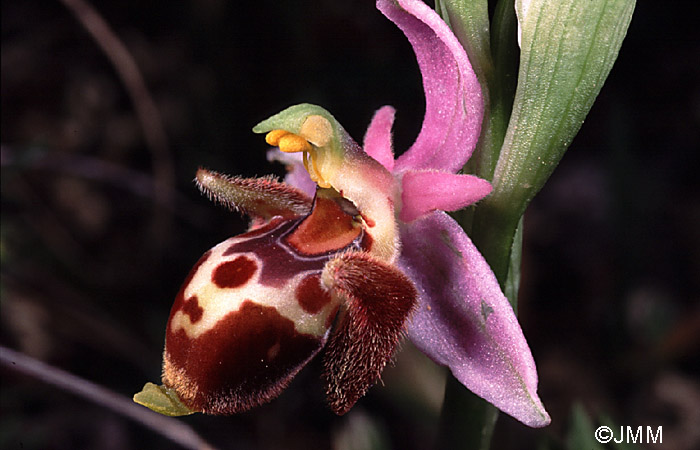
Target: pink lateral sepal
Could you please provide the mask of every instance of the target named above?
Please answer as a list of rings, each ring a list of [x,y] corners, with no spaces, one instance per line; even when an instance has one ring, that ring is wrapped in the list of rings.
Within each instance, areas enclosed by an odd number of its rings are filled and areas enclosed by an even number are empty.
[[[374,259],[366,253],[350,252],[340,255],[328,263],[322,274],[323,284],[345,300],[345,307],[326,347],[324,358],[324,376],[327,382],[327,393],[329,405],[334,412],[340,415],[345,414],[355,403],[378,379],[386,363],[390,360],[405,329],[406,321],[415,307],[417,294],[412,282],[397,268]]]
[[[398,265],[414,281],[419,292],[419,305],[408,327],[409,336],[415,345],[438,364],[449,367],[453,375],[470,390],[530,427],[543,427],[551,421],[537,394],[538,379],[534,360],[514,312],[486,261],[458,224],[444,212],[437,211],[402,227],[404,248]]]
[[[275,216],[281,216],[285,218],[295,218],[308,214],[311,209],[312,199],[300,190],[290,185],[277,181],[273,177],[253,178],[232,177],[227,175],[205,169],[199,168],[196,175],[195,181],[199,189],[211,200],[221,204],[231,210],[239,211],[256,219],[268,220]]]

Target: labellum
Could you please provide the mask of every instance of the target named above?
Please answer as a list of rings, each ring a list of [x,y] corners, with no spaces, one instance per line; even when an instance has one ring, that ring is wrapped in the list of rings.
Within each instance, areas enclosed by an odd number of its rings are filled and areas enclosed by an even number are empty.
[[[377,247],[366,217],[347,199],[332,187],[318,187],[313,201],[297,189],[269,178],[250,179],[230,177],[200,168],[195,179],[201,190],[213,200],[251,216],[251,226],[248,232],[228,239],[206,252],[192,269],[176,297],[167,323],[163,368],[163,386],[148,385],[134,400],[163,414],[179,415],[197,412],[212,414],[231,414],[244,411],[276,398],[307,362],[324,348],[324,376],[329,405],[336,414],[345,414],[376,380],[393,354],[416,302],[417,294],[412,282],[393,265],[373,255]]]

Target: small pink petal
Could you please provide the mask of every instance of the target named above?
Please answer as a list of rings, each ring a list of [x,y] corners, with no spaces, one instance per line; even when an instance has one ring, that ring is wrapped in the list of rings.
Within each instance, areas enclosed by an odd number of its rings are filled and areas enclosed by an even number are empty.
[[[444,212],[436,211],[421,219],[402,226],[403,251],[399,261],[400,268],[414,281],[419,292],[419,306],[409,325],[409,335],[414,344],[438,364],[448,366],[456,378],[473,392],[528,426],[541,427],[550,423],[550,419],[537,394],[537,374],[534,361],[516,317],[488,265],[479,252],[457,223]]]
[[[267,153],[267,158],[269,162],[276,161],[286,165],[287,170],[287,174],[284,179],[285,183],[289,184],[301,190],[312,198],[315,196],[316,188],[317,184],[311,179],[303,164],[303,153],[288,153],[282,152],[277,148],[272,148]]]
[[[402,208],[400,212],[400,219],[405,222],[410,222],[421,217],[434,210],[453,211],[461,209],[480,200],[491,192],[492,187],[489,182],[475,176],[433,171],[407,171],[402,178]]]
[[[393,169],[394,163],[394,158],[392,146],[392,138],[391,131],[394,120],[395,110],[392,106],[385,106],[377,110],[365,134],[364,139],[363,148],[367,154],[382,164],[390,173]]]
[[[479,137],[483,112],[481,88],[464,49],[449,28],[436,12],[420,0],[377,0],[377,8],[404,32],[414,49],[422,75],[426,101],[426,111],[421,131],[413,146],[396,161],[396,167],[399,171],[409,169],[434,169],[456,173],[470,157]]]

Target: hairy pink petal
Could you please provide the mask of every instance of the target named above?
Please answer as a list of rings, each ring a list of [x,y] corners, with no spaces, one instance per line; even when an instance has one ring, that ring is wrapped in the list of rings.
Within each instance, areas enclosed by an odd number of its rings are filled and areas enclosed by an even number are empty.
[[[396,166],[399,171],[407,169],[435,169],[457,173],[470,157],[479,137],[483,112],[483,105],[480,86],[464,49],[452,32],[437,13],[420,0],[377,0],[377,7],[404,32],[414,49],[422,75],[426,101],[426,112],[419,136],[411,148],[396,161]]]
[[[443,212],[436,211],[420,220],[402,226],[403,250],[399,263],[400,267],[414,281],[419,292],[419,306],[409,325],[409,335],[414,344],[436,362],[449,367],[455,377],[469,389],[528,426],[539,427],[547,425],[550,419],[537,394],[537,374],[533,358],[514,313],[485,260],[456,222]]]
[[[367,154],[382,164],[387,170],[391,172],[394,166],[394,158],[392,146],[392,138],[391,131],[394,120],[395,110],[392,106],[384,106],[376,112],[368,128],[364,137],[363,148]]]
[[[478,201],[490,193],[492,189],[491,184],[487,181],[472,175],[466,175],[432,171],[407,171],[402,178],[402,208],[399,216],[402,221],[409,222],[417,219],[434,210],[455,211],[463,208]]]

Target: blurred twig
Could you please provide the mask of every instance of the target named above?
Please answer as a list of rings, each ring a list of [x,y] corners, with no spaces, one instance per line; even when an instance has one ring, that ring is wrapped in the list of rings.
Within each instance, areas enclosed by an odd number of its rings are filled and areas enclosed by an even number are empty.
[[[97,11],[88,3],[83,0],[60,0],[69,10],[94,39],[113,65],[127,90],[142,128],[147,145],[151,152],[155,182],[155,192],[156,204],[169,204],[173,201],[174,191],[174,169],[168,146],[168,142],[160,114],[152,97],[149,92],[142,75],[134,59],[128,50]],[[157,235],[162,235],[166,228],[162,217],[156,215],[156,227]]]
[[[106,408],[131,419],[142,425],[155,431],[170,440],[185,448],[200,450],[213,450],[214,448],[203,439],[189,426],[181,421],[154,413],[134,403],[129,399],[98,385],[23,354],[0,345],[0,364],[8,368],[60,388],[91,401]]]
[[[3,144],[0,148],[0,168],[11,167],[27,168],[33,170],[42,169],[70,175],[115,186],[137,196],[148,199],[178,217],[195,226],[204,226],[206,221],[202,219],[206,209],[196,204],[180,193],[173,189],[168,203],[162,203],[165,199],[156,196],[157,192],[154,179],[148,174],[135,170],[101,159],[83,155],[72,155],[55,152],[39,151],[35,149],[31,154],[19,152],[9,146]]]

